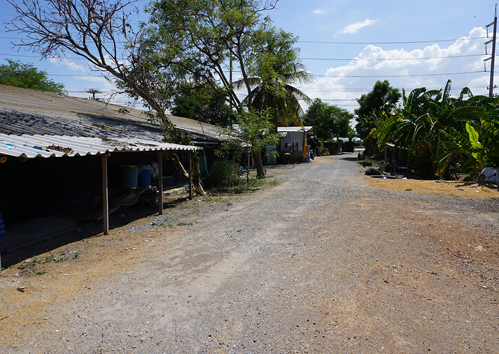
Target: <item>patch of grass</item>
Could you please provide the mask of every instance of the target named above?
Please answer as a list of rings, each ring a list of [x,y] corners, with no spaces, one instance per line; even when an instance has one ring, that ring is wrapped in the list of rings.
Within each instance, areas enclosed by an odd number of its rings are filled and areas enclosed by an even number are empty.
[[[36,256],[30,259],[28,259],[21,263],[18,268],[21,269],[33,268],[40,264],[44,263],[53,262],[64,262],[71,258],[76,258],[80,257],[80,253],[75,251],[76,252],[71,252],[67,249],[66,249],[58,254],[53,254],[41,256]]]
[[[35,275],[37,276],[40,276],[47,273],[48,272],[40,271],[38,273],[37,271]]]
[[[192,226],[193,224],[192,222],[188,223],[181,222],[176,225],[178,226]]]

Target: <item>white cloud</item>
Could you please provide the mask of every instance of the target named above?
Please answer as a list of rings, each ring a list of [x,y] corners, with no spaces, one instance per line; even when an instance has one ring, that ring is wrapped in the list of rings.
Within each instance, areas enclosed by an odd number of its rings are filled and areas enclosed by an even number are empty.
[[[378,21],[374,20],[371,20],[367,19],[363,22],[357,22],[353,24],[346,26],[341,33],[348,34],[352,34],[357,32],[361,29],[367,26],[369,26],[374,24]]]
[[[469,36],[461,38],[450,44],[444,42],[408,51],[403,49],[394,49],[386,50],[379,46],[369,45],[364,48],[355,59],[343,66],[327,68],[324,77],[317,78],[314,84],[299,87],[312,98],[320,98],[330,104],[336,105],[352,111],[358,107],[355,100],[365,93],[369,92],[378,80],[388,80],[391,86],[400,89],[405,88],[407,94],[415,88],[424,87],[428,89],[440,89],[444,87],[448,79],[452,80],[452,95],[457,96],[463,87],[469,87],[474,95],[487,95],[487,88],[490,72],[483,72],[483,63],[484,55],[483,41],[469,38],[485,37],[485,30],[481,28],[475,28],[469,32]]]
[[[313,11],[315,14],[320,15],[326,12],[326,11],[321,9],[317,9]]]
[[[64,66],[74,71],[80,71],[85,72],[85,68],[81,65],[79,65],[73,62],[66,58],[52,58],[54,57],[48,59],[53,64],[57,66]]]

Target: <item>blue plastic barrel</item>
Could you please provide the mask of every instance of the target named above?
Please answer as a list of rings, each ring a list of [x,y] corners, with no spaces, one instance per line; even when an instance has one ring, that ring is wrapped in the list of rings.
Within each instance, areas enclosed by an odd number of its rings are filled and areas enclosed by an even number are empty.
[[[149,165],[143,165],[139,167],[138,178],[138,187],[149,187],[151,184],[151,175],[153,171],[153,168]]]

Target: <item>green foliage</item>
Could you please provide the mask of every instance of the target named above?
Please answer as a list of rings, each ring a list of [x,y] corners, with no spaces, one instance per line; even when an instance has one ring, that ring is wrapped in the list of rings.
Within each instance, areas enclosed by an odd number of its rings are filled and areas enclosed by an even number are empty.
[[[307,111],[305,118],[307,122],[315,127],[317,138],[322,141],[329,141],[336,137],[340,137],[356,136],[349,125],[351,120],[353,119],[353,115],[346,110],[339,107],[322,102],[319,98],[316,98]]]
[[[318,149],[319,156],[329,156],[330,154],[329,150],[328,148],[324,146],[320,146]]]
[[[32,258],[21,263],[18,268],[21,269],[33,268],[42,263],[55,262],[64,262],[71,258],[79,258],[79,252],[70,252],[66,249],[66,250],[62,251],[58,254],[53,254],[42,256],[36,256]]]
[[[262,16],[258,1],[244,0],[207,1],[203,0],[153,0],[146,10],[150,16],[149,23],[144,28],[144,34],[141,40],[141,48],[147,48],[148,55],[146,64],[151,64],[151,68],[159,79],[167,78],[166,82],[173,82],[173,94],[177,83],[184,86],[186,82],[195,87],[206,87],[206,92],[212,98],[216,96],[223,98],[237,110],[241,111],[244,105],[234,90],[228,74],[230,70],[229,59],[233,60],[241,72],[244,82],[244,89],[250,93],[249,73],[255,71],[258,63],[265,62],[263,58],[268,53],[260,51],[263,42],[275,33],[270,20]],[[265,75],[274,75],[267,70]],[[251,102],[246,106],[251,108]]]
[[[469,88],[464,88],[458,98],[452,98],[450,94],[451,82],[447,81],[445,89],[428,91],[424,88],[415,89],[407,96],[403,92],[403,106],[393,110],[393,115],[381,124],[374,135],[381,149],[389,142],[408,149],[408,165],[421,175],[425,177],[445,177],[451,165],[458,168],[463,172],[471,172],[476,175],[485,166],[498,163],[496,155],[499,150],[499,123],[497,109],[497,99],[480,96],[473,96]]]
[[[232,153],[235,157],[239,157],[247,153],[249,148],[253,154],[260,154],[263,148],[268,145],[276,145],[279,141],[280,137],[275,131],[275,127],[272,122],[273,112],[270,108],[260,113],[255,111],[249,112],[242,112],[236,116],[237,125],[223,128],[220,128],[220,135],[230,138],[222,142],[221,147],[217,152],[218,156],[223,156],[227,153]]]
[[[235,113],[226,103],[227,94],[224,94],[222,88],[217,88],[216,92],[212,92],[213,89],[209,86],[195,86],[191,84],[187,84],[180,87],[180,92],[174,96],[171,111],[173,115],[192,119],[216,125],[228,125],[235,121]]]
[[[259,111],[272,108],[274,113],[273,121],[275,125],[287,126],[291,123],[302,126],[302,119],[303,111],[299,99],[311,104],[311,99],[301,91],[291,85],[295,83],[308,83],[313,81],[310,74],[306,71],[298,56],[299,50],[293,47],[296,43],[298,38],[282,29],[268,28],[267,31],[259,32],[254,41],[255,49],[261,55],[250,57],[248,64],[248,71],[249,77],[246,79],[242,78],[233,84],[236,89],[244,88],[246,84],[252,88],[242,103]]]
[[[63,84],[58,84],[47,78],[47,73],[39,70],[31,64],[27,64],[9,59],[5,60],[9,63],[7,64],[0,65],[0,84],[43,91],[61,94],[66,94],[66,92]]]
[[[206,181],[207,186],[220,188],[221,187],[226,187],[232,185],[234,181],[238,179],[239,173],[239,168],[237,164],[219,160],[214,163],[211,169],[210,174]],[[210,198],[205,198],[205,201],[217,201],[208,199]]]
[[[387,80],[383,81],[377,81],[374,86],[372,91],[366,94],[363,94],[357,101],[360,107],[354,111],[357,119],[356,131],[358,136],[362,139],[368,136],[372,129],[380,125],[384,120],[390,116],[391,111],[396,103],[400,100],[401,95],[398,89],[392,88]]]

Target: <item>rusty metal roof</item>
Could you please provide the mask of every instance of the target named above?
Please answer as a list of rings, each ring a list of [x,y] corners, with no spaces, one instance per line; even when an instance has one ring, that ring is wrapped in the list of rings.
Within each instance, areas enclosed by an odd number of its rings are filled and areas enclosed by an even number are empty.
[[[92,137],[130,137],[157,140],[162,140],[162,131],[159,124],[148,122],[144,111],[128,107],[124,107],[90,100],[4,85],[0,85],[0,133],[17,135],[28,134],[62,135]],[[177,128],[197,141],[220,141],[219,133],[215,126],[190,119],[172,116],[168,116],[170,120]],[[122,114],[124,108],[128,113]]]
[[[141,139],[117,138],[76,137],[72,136],[42,135],[12,135],[0,134],[0,155],[17,157],[30,158],[41,157],[45,158],[50,157],[98,155],[109,152],[156,151],[161,150],[199,150],[203,148],[193,146],[165,143]]]

